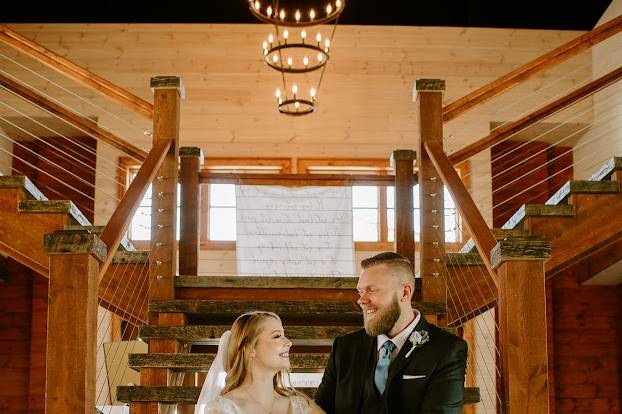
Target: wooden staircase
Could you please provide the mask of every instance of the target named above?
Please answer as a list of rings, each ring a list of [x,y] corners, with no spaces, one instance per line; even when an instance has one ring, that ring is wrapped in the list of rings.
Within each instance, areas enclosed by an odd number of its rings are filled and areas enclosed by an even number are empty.
[[[15,260],[46,277],[49,275],[49,258],[44,249],[44,236],[60,230],[71,231],[88,231],[99,235],[103,229],[103,226],[93,226],[80,211],[73,202],[65,200],[48,200],[38,188],[25,176],[0,176],[0,253]],[[133,297],[145,297],[148,286],[145,274],[134,279],[130,287],[127,280],[127,275],[139,275],[144,267],[148,265],[149,251],[136,251],[126,237],[119,245],[112,265],[100,281],[99,294],[100,305],[119,315],[124,319],[138,325],[145,323],[147,315],[147,306],[137,307]]]
[[[153,339],[168,339],[178,341],[182,347],[192,344],[192,351],[187,353],[167,354],[130,354],[129,366],[136,370],[147,368],[162,368],[174,372],[198,372],[207,371],[215,355],[219,337],[241,313],[256,309],[272,311],[281,316],[287,336],[293,341],[290,357],[293,372],[319,373],[323,372],[334,337],[362,328],[362,315],[357,304],[356,279],[351,277],[221,277],[184,276],[176,278],[176,300],[152,301],[148,310],[153,314],[167,314],[184,313],[188,326],[143,326],[140,331],[140,339],[147,342]],[[171,404],[195,404],[200,392],[200,386],[173,386],[169,387],[125,386],[118,388],[117,399],[126,402],[155,402]],[[413,301],[413,305],[425,315],[437,316],[446,313],[446,304]],[[479,402],[479,389],[469,387],[465,393],[465,404]],[[301,387],[302,391],[312,396],[316,389]]]
[[[525,204],[511,217],[501,229],[492,229],[497,241],[510,236],[530,235],[539,236],[552,242],[552,256],[545,264],[546,277],[551,278],[560,272],[573,266],[582,266],[589,278],[622,259],[622,217],[619,213],[622,209],[622,195],[620,188],[622,181],[622,157],[614,157],[603,165],[589,180],[577,180],[569,181],[544,204]],[[446,255],[446,262],[449,269],[449,283],[451,294],[461,298],[459,305],[450,300],[448,304],[448,326],[458,326],[496,305],[497,301],[496,290],[487,284],[483,276],[486,270],[473,241],[469,240],[462,248],[459,253]]]

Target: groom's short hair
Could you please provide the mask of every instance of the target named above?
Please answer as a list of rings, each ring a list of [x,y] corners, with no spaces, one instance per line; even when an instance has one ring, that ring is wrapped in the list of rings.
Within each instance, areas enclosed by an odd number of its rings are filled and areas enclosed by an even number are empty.
[[[411,262],[406,257],[394,252],[384,252],[361,261],[361,265],[362,269],[366,269],[372,267],[380,265],[385,265],[396,271],[397,275],[401,277],[406,282],[414,284],[415,274]]]

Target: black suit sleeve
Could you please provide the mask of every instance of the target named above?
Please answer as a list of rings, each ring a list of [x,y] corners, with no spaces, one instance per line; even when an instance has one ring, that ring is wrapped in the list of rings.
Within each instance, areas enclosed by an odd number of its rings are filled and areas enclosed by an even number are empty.
[[[460,414],[463,402],[464,394],[464,386],[467,356],[467,344],[461,339],[452,343],[446,355],[440,360],[431,380],[426,389],[425,395],[421,407],[420,414]]]
[[[333,344],[332,349],[323,376],[322,380],[314,397],[314,401],[328,414],[333,414],[335,411],[335,400],[337,377],[336,357],[339,338],[336,338]]]

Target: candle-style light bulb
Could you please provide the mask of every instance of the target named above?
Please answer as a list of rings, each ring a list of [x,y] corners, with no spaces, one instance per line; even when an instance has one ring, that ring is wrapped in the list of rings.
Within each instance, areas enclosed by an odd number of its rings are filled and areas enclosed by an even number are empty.
[[[317,58],[318,62],[321,62],[323,59],[323,55],[322,53],[318,53]]]
[[[306,37],[307,35],[306,30],[303,29],[301,32],[301,37],[303,40],[307,38]]]
[[[330,47],[330,39],[326,38],[328,39],[325,39],[325,47],[328,48]]]
[[[310,92],[310,96],[313,98],[315,98],[316,94],[316,92],[315,88],[311,87]]]
[[[295,96],[297,94],[298,90],[298,88],[296,84],[293,84],[292,88],[292,92]]]
[[[333,9],[332,10],[332,5],[330,3],[326,6],[326,10],[327,14],[331,14]]]
[[[274,54],[272,58],[273,62],[276,63],[278,62],[278,55],[276,54]]]
[[[303,63],[305,67],[308,66],[309,60],[307,56],[304,56],[303,61]]]
[[[273,43],[274,39],[273,35],[271,33],[268,37],[268,41],[271,45]]]
[[[316,35],[316,40],[319,44],[320,43],[322,38],[321,33],[318,32]]]
[[[272,11],[273,11],[271,6],[268,6],[267,11],[267,16],[271,17],[272,15]]]
[[[284,20],[284,19],[286,15],[284,8],[283,10],[282,8],[279,14],[280,19],[283,20]]]
[[[339,9],[340,8],[342,4],[341,0],[336,0],[335,4],[337,9]]]
[[[254,5],[256,10],[259,10],[260,8],[260,3],[259,1],[255,1]]]
[[[284,30],[283,35],[284,39],[287,40],[289,35],[289,34],[288,30]]]
[[[300,105],[300,104],[297,100],[294,104],[295,108],[298,109]]]
[[[300,19],[301,15],[299,10],[296,10],[295,15],[295,19],[297,23]]]
[[[293,59],[290,57],[288,57],[287,62],[288,66],[290,66],[291,67],[293,63]]]
[[[280,96],[277,100],[278,104],[281,105],[283,101],[283,100]]]
[[[310,20],[314,20],[316,13],[315,15],[315,10],[313,9],[311,9],[309,13]]]
[[[279,98],[281,97],[281,92],[279,88],[277,88],[275,94],[276,97]]]

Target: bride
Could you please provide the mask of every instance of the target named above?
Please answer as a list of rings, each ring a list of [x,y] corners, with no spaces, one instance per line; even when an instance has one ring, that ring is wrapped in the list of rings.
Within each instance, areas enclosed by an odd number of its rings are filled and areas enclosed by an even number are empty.
[[[289,358],[289,350],[292,344],[285,336],[280,318],[274,312],[254,311],[239,316],[233,324],[231,330],[222,335],[216,356],[209,371],[196,406],[195,414],[320,414],[325,412],[307,397],[295,390],[291,385],[289,374],[290,363]]]

